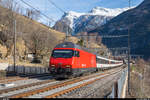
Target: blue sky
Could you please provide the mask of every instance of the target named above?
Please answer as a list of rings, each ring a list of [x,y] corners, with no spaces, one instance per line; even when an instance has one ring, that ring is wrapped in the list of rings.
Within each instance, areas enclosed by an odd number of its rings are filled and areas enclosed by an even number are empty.
[[[128,0],[51,0],[52,1],[58,6],[62,9],[67,12],[69,11],[84,12],[88,12],[93,8],[97,6],[99,6],[109,8],[121,8],[128,7]],[[27,2],[34,7],[39,9],[42,12],[48,16],[54,19],[55,20],[56,20],[60,19],[63,14],[64,13],[59,10],[49,2],[49,0],[23,0]],[[136,6],[140,4],[143,0],[131,0],[131,6]],[[30,7],[23,5],[25,4],[22,4],[20,0],[14,0],[21,4],[24,8],[28,8]],[[41,19],[44,21],[49,21],[45,18]]]

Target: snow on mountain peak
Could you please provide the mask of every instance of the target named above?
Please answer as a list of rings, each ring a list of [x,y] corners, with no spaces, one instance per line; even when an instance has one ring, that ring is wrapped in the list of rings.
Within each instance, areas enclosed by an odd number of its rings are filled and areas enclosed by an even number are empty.
[[[67,17],[81,17],[79,16],[86,14],[84,13],[80,13],[72,11],[69,11],[66,16]]]
[[[80,17],[80,16],[86,14],[84,13],[79,13],[72,11],[68,11],[70,12],[66,13],[65,17],[64,15],[63,18],[68,18],[66,19],[70,21],[70,25],[69,25],[72,29],[74,21],[75,20]]]
[[[125,11],[129,9],[130,8],[117,8],[113,9],[100,7],[96,7],[94,8],[89,12],[93,15],[97,15],[108,16],[116,16]]]
[[[93,8],[90,12],[86,13],[80,13],[72,11],[70,11],[66,14],[67,15],[63,17],[72,18],[77,18],[83,15],[95,15],[108,16],[116,16],[125,11],[129,9],[128,7],[124,8],[117,8],[113,9],[101,7],[97,7]]]

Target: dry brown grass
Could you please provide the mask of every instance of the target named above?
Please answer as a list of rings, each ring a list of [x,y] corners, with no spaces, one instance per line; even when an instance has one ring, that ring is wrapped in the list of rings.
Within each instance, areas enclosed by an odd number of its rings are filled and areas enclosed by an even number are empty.
[[[15,65],[20,66],[33,67],[47,67],[49,66],[45,66],[41,64],[36,64],[28,62],[17,62],[17,64]]]
[[[16,61],[16,66],[20,66],[33,67],[48,67],[43,65],[44,64],[39,64],[31,63],[28,61],[21,61],[23,62],[19,61]],[[9,63],[9,65],[13,65],[14,63],[13,59],[9,59],[5,60],[0,59],[0,63]]]
[[[75,37],[69,37],[68,40],[70,42],[76,43],[81,39],[79,39]]]
[[[36,21],[29,19],[26,17],[19,15],[16,17],[24,22],[23,23],[27,24],[31,24],[32,23],[35,27],[39,27],[44,30],[48,31],[53,34],[50,35],[52,35],[58,39],[58,41],[63,39],[65,37],[65,33],[60,32],[55,30],[40,23]]]
[[[2,46],[0,43],[0,54],[3,54],[1,55],[3,59],[5,57],[7,53],[7,49],[6,46]]]
[[[25,43],[21,38],[17,40],[19,41],[16,43],[17,53],[19,54],[16,54],[20,57],[25,55],[24,54],[26,49]]]
[[[130,76],[131,74],[130,79],[130,86],[131,90],[130,88],[131,95],[128,95],[128,97],[139,98],[149,98],[150,96],[150,91],[149,93],[150,89],[150,77],[149,79],[150,75],[150,65],[147,65],[147,64],[144,60],[140,59],[136,62],[136,65],[134,65],[134,69],[131,73]]]

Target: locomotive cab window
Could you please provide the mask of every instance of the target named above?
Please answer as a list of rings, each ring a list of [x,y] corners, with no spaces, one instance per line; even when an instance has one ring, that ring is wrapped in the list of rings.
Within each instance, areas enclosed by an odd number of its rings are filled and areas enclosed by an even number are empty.
[[[73,55],[76,57],[80,57],[80,55],[79,51],[74,51],[75,54]]]
[[[73,50],[69,50],[68,48],[68,50],[62,49],[57,49],[59,50],[54,50],[52,54],[52,57],[57,58],[72,58],[73,54]]]

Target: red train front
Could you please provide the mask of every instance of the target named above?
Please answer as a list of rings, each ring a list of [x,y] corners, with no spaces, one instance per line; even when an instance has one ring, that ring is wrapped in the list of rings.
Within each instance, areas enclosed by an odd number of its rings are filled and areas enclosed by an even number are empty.
[[[96,71],[96,55],[93,54],[88,52],[83,48],[77,45],[72,43],[73,42],[63,42],[65,43],[58,44],[54,49],[51,56],[49,65],[51,74],[58,75],[62,77],[69,76],[74,76],[78,75],[76,76],[83,74],[83,73],[91,71],[91,72]]]

